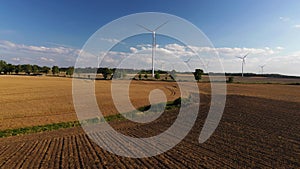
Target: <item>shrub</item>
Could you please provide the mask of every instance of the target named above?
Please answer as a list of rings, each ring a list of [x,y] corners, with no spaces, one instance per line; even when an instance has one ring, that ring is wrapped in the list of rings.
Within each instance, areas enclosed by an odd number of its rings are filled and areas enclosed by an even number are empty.
[[[233,83],[234,80],[234,76],[233,78],[232,76],[228,78],[227,82],[229,83]]]
[[[194,74],[193,72],[195,80],[197,80],[198,83],[200,81],[202,77],[203,71],[202,69],[195,69],[195,70]]]
[[[155,73],[155,77],[154,75],[155,79],[160,79],[160,74],[159,73]]]

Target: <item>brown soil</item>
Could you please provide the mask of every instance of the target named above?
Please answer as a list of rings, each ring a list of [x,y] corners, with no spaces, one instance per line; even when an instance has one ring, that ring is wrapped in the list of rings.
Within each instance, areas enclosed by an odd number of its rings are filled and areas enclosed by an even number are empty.
[[[217,129],[211,138],[203,144],[198,143],[199,134],[207,114],[209,102],[209,96],[201,98],[203,103],[199,112],[196,124],[186,138],[174,148],[160,155],[148,158],[136,159],[121,157],[110,153],[100,148],[90,140],[80,127],[36,134],[0,139],[0,168],[300,168],[300,127],[299,123],[300,119],[300,103],[271,99],[246,96],[232,95],[228,95],[225,111],[222,119]],[[177,110],[167,112],[158,120],[152,123],[142,125],[138,125],[124,121],[110,123],[115,128],[125,134],[138,137],[147,137],[162,132],[173,122],[177,114]],[[116,141],[113,137],[111,141]]]

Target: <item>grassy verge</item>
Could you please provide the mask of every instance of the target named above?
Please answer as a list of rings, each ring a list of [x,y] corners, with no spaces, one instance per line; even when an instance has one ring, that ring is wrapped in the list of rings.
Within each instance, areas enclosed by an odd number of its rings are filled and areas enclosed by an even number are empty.
[[[28,127],[21,128],[15,129],[9,129],[0,131],[0,138],[12,136],[23,135],[23,134],[36,133],[40,132],[47,131],[57,130],[63,128],[68,128],[73,127],[80,126],[80,124],[78,121],[74,121],[72,122],[64,122],[51,124],[43,125]]]
[[[79,126],[82,124],[95,124],[99,123],[104,122],[104,120],[108,122],[118,120],[125,120],[124,116],[120,114],[115,114],[117,115],[113,115],[107,116],[101,119],[102,118],[96,118],[90,119],[83,121],[81,121],[81,123],[78,121],[65,122],[43,125],[13,129],[8,129],[0,131],[0,138],[8,137],[11,136],[15,136],[33,133],[56,130],[64,128],[70,128]],[[171,101],[167,103],[165,109],[167,110],[175,108],[180,106],[181,100],[181,98],[178,98],[177,100]],[[144,111],[148,111],[146,110],[150,109],[150,105],[138,108],[139,111]],[[137,112],[139,112],[137,111],[132,111],[124,114],[131,115]],[[154,105],[154,106],[158,106],[162,104],[156,104],[158,105]]]

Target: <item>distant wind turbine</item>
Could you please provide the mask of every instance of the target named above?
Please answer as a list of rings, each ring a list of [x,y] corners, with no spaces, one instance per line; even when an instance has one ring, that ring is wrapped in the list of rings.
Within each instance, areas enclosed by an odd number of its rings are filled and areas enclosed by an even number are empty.
[[[204,68],[207,72],[208,66],[209,68],[210,61],[205,62],[207,63],[203,63]]]
[[[242,60],[242,76],[243,78],[244,66],[245,62],[246,64],[245,59],[249,53],[248,53],[242,57],[238,57],[238,56],[236,57]]]
[[[188,63],[191,59],[192,57],[189,58],[183,62]]]
[[[262,75],[264,71],[264,67],[267,65],[263,65],[259,66],[261,69],[261,70]]]
[[[169,22],[167,21],[163,23],[154,29],[152,30],[145,27],[141,25],[137,24],[138,26],[146,30],[147,31],[152,33],[152,77],[154,77],[154,60],[156,49],[156,38],[155,34],[156,36],[156,31],[163,26]]]

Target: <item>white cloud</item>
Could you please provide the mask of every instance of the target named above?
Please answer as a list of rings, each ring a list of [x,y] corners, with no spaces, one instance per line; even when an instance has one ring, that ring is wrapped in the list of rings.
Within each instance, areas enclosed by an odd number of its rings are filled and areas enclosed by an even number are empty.
[[[40,57],[40,60],[48,62],[54,62],[54,59],[44,57]]]
[[[209,65],[209,69],[205,71],[211,71],[216,72],[220,71],[220,61],[221,61],[225,71],[228,72],[240,72],[240,60],[235,57],[244,55],[250,52],[249,56],[246,59],[245,72],[259,72],[259,65],[265,64],[269,65],[265,69],[265,73],[299,74],[300,56],[300,51],[290,54],[283,54],[284,47],[279,46],[274,48],[267,47],[259,48],[249,48],[227,47],[216,48],[193,46],[185,46],[178,44],[167,44],[163,46],[156,46],[155,66],[158,70],[162,68],[169,70],[176,69],[181,71],[192,70],[195,68],[204,68],[207,62]],[[55,47],[38,46],[18,44],[8,41],[0,41],[0,55],[4,57],[5,60],[9,60],[13,63],[19,64],[28,63],[42,65],[52,65],[67,66],[74,65],[76,58],[80,51],[79,49],[59,46]],[[130,47],[128,52],[124,52],[112,51],[108,52],[104,59],[100,58],[101,63],[101,67],[113,66],[112,67],[120,66],[124,68],[140,68],[151,69],[152,58],[151,60],[152,44],[144,44]],[[85,54],[84,57],[80,58],[84,66],[92,66],[97,65],[97,58],[105,54],[103,53],[98,54]],[[219,53],[220,59],[216,57]]]
[[[22,44],[16,44],[9,41],[6,41],[0,40],[0,48],[5,49],[18,51],[33,52],[40,53],[57,54],[74,54],[74,53],[78,54],[79,51],[75,49],[71,48],[63,47],[51,47],[53,48],[42,46],[29,46]]]
[[[296,63],[300,64],[300,52],[290,55],[283,55],[282,52],[284,48],[280,46],[273,48],[268,47],[260,48],[239,48],[235,47],[231,48],[227,47],[217,48],[190,46],[182,46],[178,44],[168,44],[164,46],[158,46],[156,50],[155,61],[155,66],[157,70],[162,68],[169,70],[175,69],[181,71],[191,70],[198,68],[206,69],[205,71],[217,72],[221,70],[220,65],[220,60],[224,68],[225,72],[240,72],[240,60],[235,57],[244,55],[249,52],[251,52],[246,59],[245,72],[250,72],[259,73],[259,65],[266,64],[269,66],[264,70],[267,73],[297,74],[297,65],[295,68]],[[121,52],[111,51],[104,60],[102,66],[106,65],[113,66],[119,66],[123,68],[136,68],[151,69],[151,54],[152,50],[151,45],[140,45],[130,48],[132,52],[127,53],[125,52]],[[215,57],[215,54],[219,54],[220,58]]]
[[[49,66],[53,64],[67,66],[72,65],[75,63],[75,59],[79,53],[81,51],[80,50],[68,47],[59,46],[57,47],[35,46],[31,45],[17,44],[9,41],[1,40],[0,41],[0,54],[4,56],[5,56],[6,59],[14,61],[20,63],[25,63],[23,64],[30,62],[33,64],[48,64]],[[56,58],[55,60],[52,58]]]
[[[275,50],[281,51],[285,49],[284,47],[279,46],[275,48],[277,49]]]
[[[136,53],[137,51],[137,49],[133,47],[130,47],[130,51],[133,53]]]
[[[13,58],[10,60],[16,61],[20,61],[20,58]]]
[[[112,38],[101,38],[102,41],[105,41],[111,43],[117,43],[122,42],[120,40]]]
[[[186,51],[186,46],[184,46],[177,44],[168,44],[164,47],[167,49],[172,51],[176,51],[181,52]]]
[[[299,29],[300,29],[300,24],[296,24],[298,25],[294,25],[293,27]]]
[[[198,53],[210,53],[217,52],[222,57],[231,57],[240,56],[249,53],[256,55],[271,55],[277,53],[278,53],[278,49],[276,50],[274,50],[268,47],[262,48],[235,48],[237,47],[231,48],[227,47],[217,48],[203,47],[189,46],[192,50]]]
[[[279,21],[280,20],[284,22],[287,22],[291,20],[289,17],[281,17],[283,16],[279,17]]]

